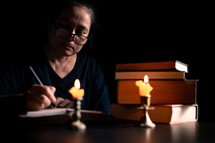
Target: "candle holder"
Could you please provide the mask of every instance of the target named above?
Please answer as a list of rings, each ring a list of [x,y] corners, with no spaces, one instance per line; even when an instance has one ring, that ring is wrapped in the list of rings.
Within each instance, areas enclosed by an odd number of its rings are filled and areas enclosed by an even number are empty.
[[[151,101],[151,96],[141,96],[141,105],[143,105],[138,108],[139,110],[143,110],[143,114],[144,113],[141,118],[140,121],[140,122],[139,126],[144,127],[154,127],[156,126],[151,120],[148,113],[148,110],[152,110],[155,108],[151,107],[150,106],[150,101],[151,103],[150,99]]]
[[[70,122],[70,126],[72,129],[79,130],[83,131],[86,130],[86,126],[81,120],[81,111],[80,113],[81,105],[81,101],[84,99],[81,97],[79,97],[75,99],[74,102],[74,113],[72,117],[72,121]]]

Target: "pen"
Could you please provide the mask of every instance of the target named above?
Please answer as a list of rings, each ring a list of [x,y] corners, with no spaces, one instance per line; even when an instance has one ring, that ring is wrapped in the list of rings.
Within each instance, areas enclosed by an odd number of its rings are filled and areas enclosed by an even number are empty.
[[[30,69],[34,75],[40,85],[44,85],[43,84],[35,72],[31,66],[29,66]]]
[[[39,78],[34,70],[30,65],[29,67],[30,69],[33,74],[37,80],[40,85],[44,85],[43,84]],[[56,107],[56,105],[55,104],[51,102],[51,104],[55,109]]]

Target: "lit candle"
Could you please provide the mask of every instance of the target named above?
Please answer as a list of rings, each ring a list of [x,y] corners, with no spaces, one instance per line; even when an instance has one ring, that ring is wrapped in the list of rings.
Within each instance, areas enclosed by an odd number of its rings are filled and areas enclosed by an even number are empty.
[[[80,81],[77,79],[76,79],[74,84],[74,88],[73,86],[69,91],[69,93],[74,97],[72,98],[76,99],[80,97],[83,97],[84,95],[84,90],[82,89],[80,89]]]
[[[144,78],[144,82],[141,80],[136,81],[135,85],[136,83],[136,86],[140,87],[139,88],[139,95],[142,96],[146,97],[150,97],[150,93],[152,90],[153,89],[149,83],[149,79],[147,75],[145,75]]]

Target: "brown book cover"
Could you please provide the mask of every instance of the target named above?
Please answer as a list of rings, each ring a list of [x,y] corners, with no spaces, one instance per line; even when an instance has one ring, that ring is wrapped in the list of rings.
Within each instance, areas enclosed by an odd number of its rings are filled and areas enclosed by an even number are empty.
[[[149,75],[147,76],[151,79],[185,79],[185,72],[181,71],[118,71],[120,72],[115,72],[115,79],[118,80],[135,79],[139,80],[143,79],[145,75]]]
[[[197,96],[197,80],[152,80],[149,82],[153,89],[150,94],[151,94],[151,104],[196,104]],[[117,102],[120,104],[140,104],[139,88],[135,85],[136,80],[118,80],[117,83]]]
[[[154,105],[150,106],[155,108],[154,109],[148,111],[150,118],[154,123],[163,123],[172,124],[188,122],[197,121],[198,119],[198,105],[196,104],[183,105],[181,104],[165,104],[163,105]],[[140,121],[142,114],[143,116],[143,111],[142,111],[137,108],[141,106],[137,104],[120,104],[112,103],[111,106],[111,115],[117,119],[123,120]]]
[[[116,64],[116,71],[143,71],[166,70],[174,70],[188,72],[188,65],[182,62],[175,60],[177,61],[167,61],[151,62],[135,63],[128,63],[120,64]]]

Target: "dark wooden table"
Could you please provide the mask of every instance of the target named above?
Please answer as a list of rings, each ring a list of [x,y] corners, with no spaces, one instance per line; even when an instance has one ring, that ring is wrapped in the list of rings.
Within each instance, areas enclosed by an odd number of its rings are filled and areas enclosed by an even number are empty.
[[[66,124],[44,125],[32,125],[23,125],[23,123],[18,124],[14,125],[7,125],[5,124],[4,128],[1,128],[1,140],[5,142],[15,142],[44,143],[215,143],[215,122],[201,122],[193,122],[177,124],[172,125],[164,124],[156,124],[156,128],[145,128],[139,127],[133,122],[116,123],[98,122],[100,123],[92,122],[86,123],[88,129],[84,132],[76,131],[68,128]]]

